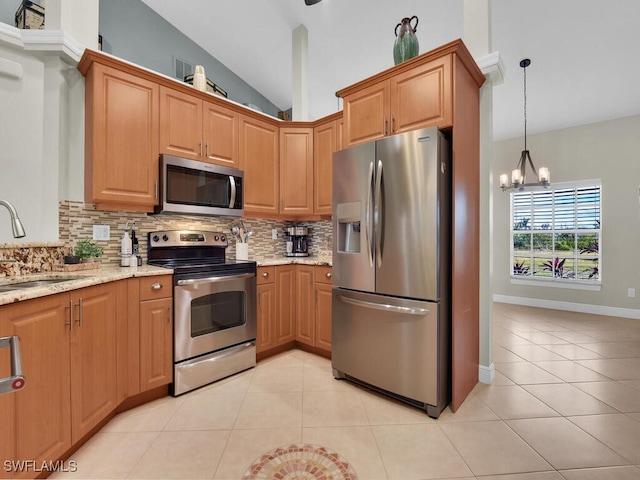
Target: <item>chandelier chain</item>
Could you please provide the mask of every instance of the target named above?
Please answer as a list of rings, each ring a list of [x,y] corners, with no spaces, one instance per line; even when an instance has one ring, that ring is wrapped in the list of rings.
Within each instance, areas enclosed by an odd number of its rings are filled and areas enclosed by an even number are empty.
[[[524,82],[523,81],[524,87],[523,96],[524,100],[523,104],[524,106],[523,110],[524,114],[524,142],[525,152],[527,149],[527,99],[526,90],[527,92],[526,83],[526,64],[523,68]]]

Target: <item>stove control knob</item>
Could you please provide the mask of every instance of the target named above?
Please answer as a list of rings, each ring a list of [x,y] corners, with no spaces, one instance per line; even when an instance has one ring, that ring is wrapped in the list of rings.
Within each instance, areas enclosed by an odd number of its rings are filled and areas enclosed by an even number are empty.
[[[159,240],[159,239],[158,235],[154,235],[152,238],[153,242],[158,242]]]
[[[214,235],[214,241],[217,242],[219,241],[219,237],[218,235]]]
[[[169,239],[168,235],[164,234],[162,237],[163,241],[165,241],[165,242],[169,240]]]
[[[224,236],[223,234],[220,238],[221,243],[222,242],[225,242],[226,240],[225,234]]]

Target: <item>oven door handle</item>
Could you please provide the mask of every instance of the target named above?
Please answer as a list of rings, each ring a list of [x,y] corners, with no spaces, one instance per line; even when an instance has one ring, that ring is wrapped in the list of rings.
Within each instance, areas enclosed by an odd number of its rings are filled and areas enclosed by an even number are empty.
[[[255,277],[255,273],[245,273],[243,274],[234,275],[226,276],[220,276],[194,279],[178,280],[177,283],[178,286],[192,286],[201,284],[206,283],[223,282],[230,281],[238,279],[245,278]]]

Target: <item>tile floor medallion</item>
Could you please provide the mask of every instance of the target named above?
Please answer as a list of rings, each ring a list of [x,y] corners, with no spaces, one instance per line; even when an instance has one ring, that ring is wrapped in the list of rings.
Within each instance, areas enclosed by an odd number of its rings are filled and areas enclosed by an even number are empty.
[[[279,447],[266,453],[252,463],[244,474],[241,480],[267,480],[271,479],[288,480],[357,480],[356,472],[346,459],[331,450],[321,446],[308,444],[291,444],[293,445]]]

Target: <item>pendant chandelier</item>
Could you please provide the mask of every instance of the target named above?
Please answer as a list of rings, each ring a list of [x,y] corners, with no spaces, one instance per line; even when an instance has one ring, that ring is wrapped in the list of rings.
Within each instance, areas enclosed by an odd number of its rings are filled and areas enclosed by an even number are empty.
[[[526,69],[531,63],[530,59],[524,59],[520,61],[520,65],[523,69],[524,79],[524,149],[522,153],[516,169],[512,171],[510,180],[507,173],[500,175],[500,186],[503,191],[507,191],[516,190],[521,191],[531,187],[541,187],[548,188],[550,184],[550,173],[548,167],[541,167],[537,172],[532,160],[527,145],[527,112],[526,107],[527,103],[526,90]],[[536,178],[538,182],[526,182],[526,170],[527,162]]]

